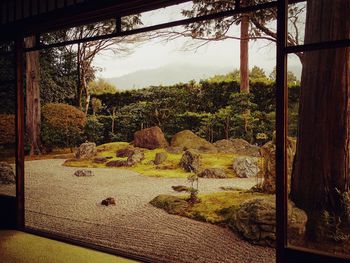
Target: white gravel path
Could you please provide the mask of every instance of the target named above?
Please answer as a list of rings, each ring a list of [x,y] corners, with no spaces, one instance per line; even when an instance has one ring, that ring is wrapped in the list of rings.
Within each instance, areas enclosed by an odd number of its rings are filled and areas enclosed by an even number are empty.
[[[92,177],[76,177],[72,175],[78,168],[65,167],[61,165],[65,160],[41,160],[26,162],[25,193],[26,199],[26,226],[59,234],[83,241],[90,242],[150,258],[152,262],[206,262],[255,263],[266,262],[270,263],[275,261],[275,249],[254,246],[242,240],[233,233],[229,229],[169,214],[150,205],[149,201],[159,194],[175,194],[171,189],[172,185],[188,185],[186,178],[155,178],[142,176],[134,172],[120,169],[91,169],[96,175]],[[215,192],[220,191],[220,186],[234,186],[244,188],[249,188],[255,184],[255,179],[200,179],[199,184],[200,193]],[[100,204],[101,200],[109,196],[116,197],[116,206],[105,207]]]

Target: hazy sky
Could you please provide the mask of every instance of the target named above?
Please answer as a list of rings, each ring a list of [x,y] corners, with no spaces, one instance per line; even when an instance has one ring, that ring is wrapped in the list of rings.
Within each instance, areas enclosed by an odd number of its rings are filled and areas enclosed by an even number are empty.
[[[160,67],[169,64],[189,64],[193,65],[232,68],[239,68],[239,41],[231,39],[209,43],[197,50],[184,50],[188,41],[195,41],[188,38],[180,38],[166,43],[160,39],[154,39],[137,46],[132,47],[133,52],[129,55],[123,57],[119,57],[109,52],[104,52],[98,55],[93,64],[102,69],[98,74],[99,77],[107,78],[120,76],[140,70]],[[263,68],[268,75],[275,65],[276,60],[275,53],[276,55],[275,44],[262,40],[257,41],[250,41],[249,50],[249,63],[250,67],[256,65]],[[178,19],[182,19],[179,10],[185,5],[152,11],[141,16],[145,26],[157,23],[165,22]],[[239,27],[232,27],[230,31],[231,35],[239,36]],[[290,64],[298,65],[298,61],[294,59]]]

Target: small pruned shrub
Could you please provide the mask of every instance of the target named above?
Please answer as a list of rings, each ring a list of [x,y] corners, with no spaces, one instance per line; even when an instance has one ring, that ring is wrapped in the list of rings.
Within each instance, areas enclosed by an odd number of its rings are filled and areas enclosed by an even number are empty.
[[[6,145],[15,143],[15,115],[13,114],[0,114],[0,144]]]
[[[82,137],[85,125],[86,125],[86,118],[84,113],[78,109],[72,106],[65,104],[54,103],[50,103],[42,107],[42,124],[41,129],[42,137],[42,141],[44,145],[47,149],[49,151],[56,147],[72,147],[76,146],[82,142]]]

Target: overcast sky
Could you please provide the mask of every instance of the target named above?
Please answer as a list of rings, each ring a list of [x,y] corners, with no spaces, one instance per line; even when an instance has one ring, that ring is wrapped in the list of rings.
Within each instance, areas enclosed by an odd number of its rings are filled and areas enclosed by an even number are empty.
[[[119,57],[110,52],[103,52],[97,56],[93,64],[102,70],[98,73],[99,77],[106,78],[117,77],[140,70],[160,67],[169,64],[188,64],[202,66],[207,66],[225,68],[239,68],[239,41],[231,39],[209,43],[197,50],[184,50],[189,41],[195,41],[187,38],[180,38],[166,43],[160,39],[156,39],[150,40],[140,45],[132,47],[133,52],[129,55],[123,57]],[[261,67],[269,74],[272,70],[276,62],[276,55],[275,44],[262,40],[257,41],[250,41],[249,48],[249,62],[250,68],[255,65]],[[185,5],[157,10],[143,14],[142,19],[145,26],[151,25],[157,23],[166,22],[182,18],[179,11]],[[231,35],[239,36],[239,27],[232,27],[230,31]],[[294,68],[300,66],[298,59],[294,59],[289,62]]]

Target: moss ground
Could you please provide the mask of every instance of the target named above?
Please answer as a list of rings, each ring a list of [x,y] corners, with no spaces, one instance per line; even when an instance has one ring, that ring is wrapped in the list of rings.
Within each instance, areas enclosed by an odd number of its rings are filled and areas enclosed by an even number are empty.
[[[169,213],[184,216],[196,220],[218,224],[226,224],[230,219],[233,212],[239,208],[240,204],[248,200],[259,198],[266,198],[273,199],[274,196],[255,192],[234,190],[234,191],[221,192],[199,195],[200,202],[189,205],[186,205],[186,200],[187,196],[182,196],[162,195],[158,196],[151,201],[151,204],[159,208],[163,209]]]
[[[179,164],[182,154],[175,154],[167,153],[167,160],[163,164],[156,166],[148,163],[153,160],[154,160],[156,153],[166,151],[163,149],[158,149],[152,150],[144,149],[145,159],[140,163],[132,167],[124,167],[122,168],[134,171],[146,176],[176,178],[187,178],[189,174],[179,167]],[[229,178],[236,177],[231,167],[233,159],[235,158],[235,154],[216,153],[218,154],[201,154],[202,160],[203,168],[224,168]],[[98,146],[98,151],[97,156],[112,157],[111,160],[125,159],[116,157],[116,151],[129,146],[129,143],[123,142],[115,142]],[[65,166],[75,167],[98,168],[106,168],[106,164],[97,164],[90,160],[77,160],[71,159],[65,162]]]

